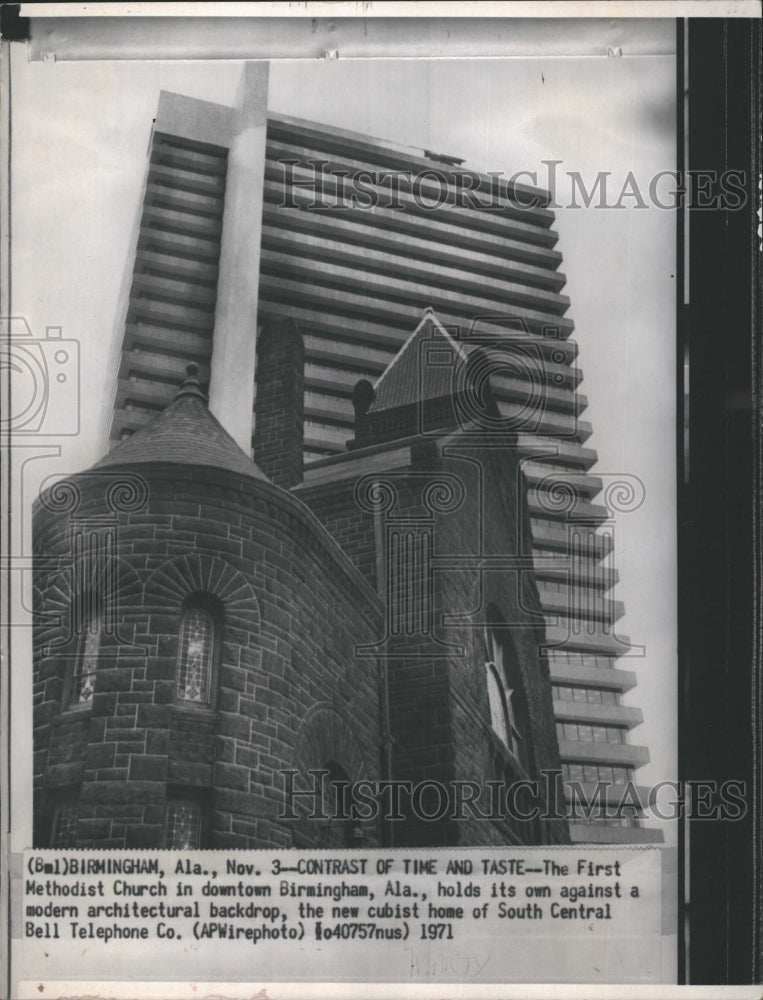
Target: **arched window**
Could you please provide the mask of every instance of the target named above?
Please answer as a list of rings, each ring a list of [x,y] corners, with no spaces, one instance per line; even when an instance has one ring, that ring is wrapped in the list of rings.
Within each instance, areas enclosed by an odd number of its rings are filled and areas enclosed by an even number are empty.
[[[77,650],[70,680],[69,691],[67,700],[69,707],[84,707],[92,705],[97,666],[104,625],[103,606],[98,594],[88,593],[80,596],[75,607],[74,628],[78,635]]]
[[[177,696],[179,700],[203,704],[210,704],[213,691],[213,679],[221,636],[221,616],[218,604],[206,595],[197,594],[188,599],[182,607],[179,638],[177,672]]]
[[[497,736],[521,764],[526,768],[529,756],[528,735],[524,707],[524,700],[518,666],[514,660],[513,649],[508,649],[495,630],[486,628],[485,639],[487,654],[486,675],[491,727]]]
[[[489,660],[486,664],[486,674],[491,726],[493,730],[505,745],[509,746],[509,733],[508,712],[502,683],[497,669],[493,661]]]

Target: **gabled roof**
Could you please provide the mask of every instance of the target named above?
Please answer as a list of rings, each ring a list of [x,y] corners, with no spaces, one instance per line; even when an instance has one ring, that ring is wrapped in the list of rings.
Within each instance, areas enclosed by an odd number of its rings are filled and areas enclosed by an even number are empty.
[[[457,361],[466,357],[467,348],[455,340],[439,320],[432,309],[428,308],[419,324],[375,384],[375,398],[367,413],[371,414],[430,399],[451,396],[457,391],[455,376],[458,367]]]
[[[160,414],[115,447],[93,467],[98,468],[149,463],[176,464],[211,467],[230,471],[263,481],[268,481],[265,475],[244,452],[210,412],[197,380],[198,366],[190,363],[187,368],[187,377],[174,399]]]

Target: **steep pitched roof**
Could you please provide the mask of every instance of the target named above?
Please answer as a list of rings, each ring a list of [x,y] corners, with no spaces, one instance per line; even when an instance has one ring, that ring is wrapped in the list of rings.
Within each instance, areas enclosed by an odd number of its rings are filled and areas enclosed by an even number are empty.
[[[94,468],[147,463],[178,464],[219,468],[264,481],[268,481],[265,475],[244,452],[210,412],[197,380],[198,366],[190,363],[187,368],[187,377],[174,399],[162,412],[127,439],[121,442],[96,464]]]
[[[452,395],[456,390],[454,375],[458,357],[465,357],[467,348],[455,340],[441,323],[432,309],[428,308],[419,324],[375,384],[375,398],[367,413],[371,414],[430,399]]]

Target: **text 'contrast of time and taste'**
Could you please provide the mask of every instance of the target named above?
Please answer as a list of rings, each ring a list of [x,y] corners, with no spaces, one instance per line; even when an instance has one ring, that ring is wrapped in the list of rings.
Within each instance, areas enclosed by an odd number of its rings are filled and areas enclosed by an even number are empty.
[[[207,941],[252,947],[284,943],[457,941],[470,931],[484,935],[614,935],[650,932],[659,915],[659,851],[629,847],[624,849],[563,849],[438,851],[288,852],[79,852],[29,851],[24,858],[23,938],[43,942],[87,942],[90,947],[114,947],[121,942],[154,940],[184,946]]]

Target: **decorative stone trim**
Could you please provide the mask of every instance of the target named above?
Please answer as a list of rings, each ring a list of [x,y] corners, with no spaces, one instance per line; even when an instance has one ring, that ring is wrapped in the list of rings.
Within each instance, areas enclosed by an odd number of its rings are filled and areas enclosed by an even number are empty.
[[[175,613],[188,596],[198,592],[213,595],[224,607],[226,624],[253,633],[260,632],[260,613],[258,600],[253,587],[240,571],[219,557],[201,553],[191,553],[169,559],[151,573],[145,584],[144,610],[148,613]]]

